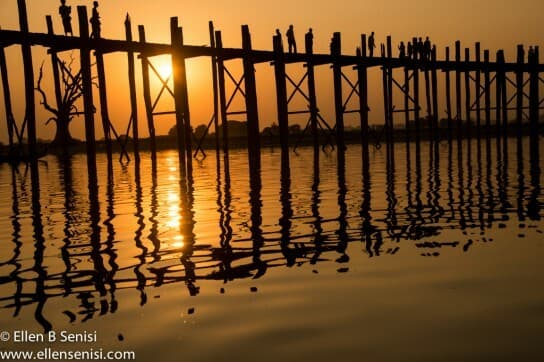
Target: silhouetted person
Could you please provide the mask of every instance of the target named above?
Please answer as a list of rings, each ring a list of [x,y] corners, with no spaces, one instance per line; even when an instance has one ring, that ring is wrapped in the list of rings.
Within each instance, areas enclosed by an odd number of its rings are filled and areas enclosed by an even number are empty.
[[[373,57],[373,52],[375,47],[376,48],[374,36],[374,32],[371,32],[371,34],[368,39],[368,43],[369,55],[371,57]]]
[[[398,47],[399,51],[399,59],[404,59],[406,55],[406,48],[403,41],[401,41]]]
[[[276,29],[275,32],[275,34],[279,40],[279,41],[281,45],[281,49],[283,50],[283,44],[282,37],[281,33],[279,29]]]
[[[423,44],[423,49],[425,61],[430,59],[431,49],[431,43],[428,36],[427,36]]]
[[[529,46],[528,53],[528,62],[532,62],[534,57],[534,51],[532,46]]]
[[[286,35],[288,43],[288,52],[291,53],[297,53],[296,41],[295,39],[293,25],[290,25],[286,33]]]
[[[306,53],[310,54],[313,53],[313,35],[312,28],[309,28],[308,32],[305,35],[305,41]]]
[[[94,1],[93,4],[92,15],[90,19],[91,27],[92,31],[90,37],[93,38],[100,38],[101,26],[100,17],[97,9],[98,7],[98,1]]]
[[[412,59],[413,55],[413,47],[411,42],[408,42],[407,45],[407,55],[408,59]]]
[[[420,36],[418,39],[418,44],[417,42],[418,48],[418,53],[419,59],[424,60],[425,58],[424,44],[422,39]]]
[[[65,35],[69,34],[73,36],[72,28],[71,23],[71,6],[67,6],[66,4],[66,0],[61,0],[61,5],[59,8],[59,13],[62,19],[64,30]]]

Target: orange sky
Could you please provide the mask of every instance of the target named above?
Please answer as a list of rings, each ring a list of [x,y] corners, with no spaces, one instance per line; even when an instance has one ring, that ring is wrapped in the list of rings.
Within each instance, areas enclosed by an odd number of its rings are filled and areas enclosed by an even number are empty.
[[[481,41],[483,49],[490,49],[492,55],[498,48],[504,48],[508,58],[513,60],[516,44],[537,45],[544,46],[544,28],[541,24],[541,18],[544,13],[544,2],[535,0],[478,0],[443,1],[439,0],[388,0],[372,3],[363,1],[281,0],[266,2],[243,0],[220,1],[142,0],[102,0],[99,5],[103,23],[102,37],[122,40],[124,36],[123,22],[127,11],[132,16],[134,37],[138,23],[146,25],[148,41],[169,42],[169,17],[178,16],[184,29],[185,43],[197,45],[208,44],[208,21],[213,20],[217,29],[222,30],[225,46],[240,47],[240,24],[249,24],[255,49],[271,49],[271,37],[276,27],[284,33],[289,24],[294,24],[300,48],[302,48],[303,36],[308,27],[312,27],[315,33],[314,48],[316,52],[328,52],[329,40],[334,31],[342,31],[343,53],[353,54],[361,33],[375,31],[378,43],[389,33],[395,42],[417,36],[429,36],[437,44],[439,57],[443,57],[444,47],[458,39],[471,48],[475,41]],[[126,127],[129,115],[125,56],[121,54],[106,55],[110,117],[119,130]],[[209,60],[190,60],[188,67],[189,86],[192,121],[194,125],[207,122],[211,114],[211,85]],[[272,68],[267,64],[261,64],[257,68],[261,128],[275,121],[275,94]],[[30,30],[34,32],[45,32],[45,15],[53,14],[55,30],[60,33],[62,28],[58,12],[59,0],[27,0]],[[12,96],[17,119],[22,118],[23,101],[20,51],[18,47],[11,47],[7,50]],[[318,69],[318,103],[326,119],[333,120],[331,73],[327,66]],[[4,29],[18,29],[17,0],[0,0],[0,26]],[[383,116],[381,100],[381,83],[371,80],[378,77],[377,71],[371,75],[370,92],[371,119],[377,121]],[[38,105],[38,137],[51,138],[55,126],[42,126],[47,116]],[[139,67],[137,60],[138,96],[142,135],[146,135]],[[36,47],[33,52],[36,74],[41,63],[45,60],[45,72],[49,73],[47,53]],[[76,5],[92,6],[92,1],[66,0],[73,8],[73,26],[77,34],[77,16],[75,10]],[[157,120],[159,133],[165,133],[174,121],[164,117]],[[83,120],[74,120],[72,130],[75,137],[83,138]],[[0,127],[5,130],[5,118],[3,100],[0,104]],[[301,66],[288,66],[288,71],[301,74]],[[7,142],[4,130],[0,134],[0,142]],[[97,114],[97,134],[100,138],[99,121]],[[292,120],[303,124],[305,119]],[[171,105],[164,103],[163,108],[168,109]],[[292,105],[299,108],[305,104]],[[168,62],[164,59],[157,64]]]

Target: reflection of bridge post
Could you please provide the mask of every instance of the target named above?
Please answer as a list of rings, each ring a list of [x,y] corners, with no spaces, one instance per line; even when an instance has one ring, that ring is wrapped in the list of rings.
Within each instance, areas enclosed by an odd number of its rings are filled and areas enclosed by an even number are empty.
[[[17,179],[16,175],[18,172],[16,167],[11,167],[12,179],[11,177],[12,189],[12,209],[13,215],[12,219],[13,233],[12,232],[14,246],[12,258],[7,263],[13,265],[13,269],[9,276],[15,282],[14,303],[15,310],[13,316],[17,316],[22,306],[21,299],[21,294],[23,290],[23,280],[20,276],[21,265],[18,261],[22,244],[20,240],[21,234],[21,224],[19,221],[20,217],[19,202],[19,196],[17,190]]]
[[[100,293],[100,297],[106,295],[106,290],[103,276],[107,274],[107,271],[103,264],[101,253],[101,228],[99,224],[100,222],[100,210],[98,188],[98,183],[96,166],[88,170],[88,181],[89,203],[90,229],[91,227],[90,244],[91,249],[90,253],[90,257],[94,265],[94,273],[93,277],[96,290]]]
[[[34,259],[35,263],[32,269],[36,272],[37,276],[34,280],[36,284],[35,299],[37,303],[35,314],[35,318],[46,331],[52,330],[52,324],[43,316],[43,309],[47,300],[47,296],[45,290],[46,281],[48,276],[46,271],[42,264],[44,258],[45,242],[41,210],[40,196],[39,173],[38,164],[36,160],[33,160],[30,164],[32,192],[32,214],[33,236],[35,241],[34,248],[35,246]]]
[[[65,295],[69,295],[72,291],[72,279],[70,275],[72,271],[72,264],[70,258],[70,247],[72,243],[71,239],[72,235],[71,229],[78,221],[71,215],[75,210],[74,204],[75,194],[73,187],[73,175],[72,177],[73,166],[72,157],[59,157],[58,161],[62,166],[63,171],[62,174],[62,178],[59,183],[64,186],[64,212],[65,220],[63,245],[61,248],[61,255],[65,266],[65,270],[63,273],[63,286],[65,291]]]
[[[282,207],[282,212],[279,220],[281,239],[280,244],[282,252],[287,261],[287,266],[292,266],[296,260],[296,256],[291,251],[288,246],[290,243],[290,234],[292,222],[293,212],[291,200],[290,185],[291,187],[291,175],[290,173],[288,149],[281,152],[281,177],[280,200]]]
[[[349,257],[346,253],[346,250],[348,243],[349,236],[347,230],[348,224],[347,220],[348,210],[346,202],[346,196],[347,192],[345,172],[345,149],[338,146],[337,150],[338,154],[337,161],[337,171],[338,193],[339,216],[338,218],[339,228],[337,232],[338,238],[338,244],[336,250],[339,254],[343,254],[336,261],[342,263],[349,261]]]
[[[139,157],[135,157],[135,203],[137,223],[138,227],[135,232],[134,240],[135,242],[135,246],[142,251],[138,257],[139,263],[134,266],[134,273],[136,277],[137,283],[136,289],[140,291],[140,298],[141,300],[140,305],[144,305],[147,300],[147,296],[145,292],[145,288],[147,280],[145,276],[139,269],[146,264],[146,257],[148,249],[144,246],[141,239],[145,226],[142,203],[143,199],[143,192],[141,184],[141,166]],[[134,152],[137,152],[136,148]]]
[[[315,253],[311,260],[311,264],[317,263],[322,252],[323,246],[323,242],[324,238],[322,235],[323,231],[321,223],[322,222],[322,218],[319,212],[319,206],[321,202],[320,197],[321,193],[319,189],[320,178],[319,173],[319,149],[314,146],[313,155],[313,176],[312,191],[311,210],[313,219],[314,219],[313,223],[315,236],[314,235]]]
[[[372,218],[370,214],[371,206],[371,179],[368,149],[368,143],[366,143],[366,151],[363,146],[362,171],[362,200],[361,207],[359,214],[362,220],[362,228],[361,233],[366,245],[365,248],[371,257],[373,255],[371,247],[372,247],[372,233],[375,232],[371,222]]]
[[[113,314],[117,307],[117,303],[115,299],[115,293],[116,287],[114,278],[115,274],[119,267],[116,263],[117,255],[114,250],[115,230],[112,221],[115,217],[114,206],[114,188],[113,165],[111,157],[107,157],[108,165],[108,173],[107,177],[108,181],[107,184],[106,213],[107,217],[104,221],[104,225],[106,226],[106,232],[107,234],[104,253],[108,255],[109,259],[108,263],[111,268],[111,270],[107,272],[107,277],[106,279],[110,287],[109,291],[111,295],[110,310]]]
[[[191,259],[194,252],[194,245],[195,243],[194,236],[193,193],[193,180],[191,171],[189,168],[187,175],[180,174],[180,215],[181,213],[180,233],[183,238],[183,243],[181,261],[184,267],[185,275],[185,283],[191,296],[196,296],[199,292],[199,287],[194,284],[196,280],[195,268],[195,264]]]
[[[220,243],[222,250],[221,264],[220,269],[227,275],[231,275],[231,262],[233,258],[232,249],[230,243],[232,238],[233,232],[231,225],[232,216],[231,203],[230,172],[229,168],[225,166],[224,175],[224,199],[221,190],[221,181],[220,160],[218,154],[217,159],[217,196],[218,194],[217,202],[220,213],[219,220],[221,232],[220,235]],[[229,165],[227,161],[225,165]]]
[[[260,164],[257,169],[252,169],[250,176],[250,194],[251,222],[250,231],[253,244],[253,264],[257,269],[257,273],[255,277],[262,275],[266,272],[267,267],[265,262],[262,261],[260,257],[261,253],[260,249],[261,249],[264,243],[264,239],[262,235],[261,224],[262,226],[262,206],[261,193],[262,185]]]

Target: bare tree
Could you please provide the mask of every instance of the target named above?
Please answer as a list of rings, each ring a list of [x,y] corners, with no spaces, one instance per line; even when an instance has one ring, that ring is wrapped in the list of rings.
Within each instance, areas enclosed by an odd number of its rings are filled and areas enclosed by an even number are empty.
[[[56,108],[49,103],[47,97],[46,93],[42,87],[43,73],[43,62],[41,66],[35,90],[41,94],[41,104],[52,116],[46,121],[46,125],[53,120],[56,124],[56,134],[52,144],[66,149],[70,144],[76,143],[70,134],[69,126],[74,117],[81,114],[78,110],[76,104],[77,100],[83,95],[82,80],[81,70],[73,75],[71,67],[73,59],[68,64],[64,61],[58,61],[58,66],[60,66],[60,77],[59,81],[61,90],[60,97],[57,101]]]

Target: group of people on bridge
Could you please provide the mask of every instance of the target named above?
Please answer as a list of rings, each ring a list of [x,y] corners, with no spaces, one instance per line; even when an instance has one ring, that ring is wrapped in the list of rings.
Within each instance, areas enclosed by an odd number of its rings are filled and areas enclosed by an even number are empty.
[[[413,42],[407,42],[406,46],[402,40],[398,46],[399,52],[399,59],[407,59],[428,61],[431,60],[431,56],[434,46],[429,39],[428,35],[424,42],[422,38],[423,37],[415,38]]]
[[[288,54],[297,54],[297,48],[293,25],[291,24],[286,32],[286,37],[288,45]],[[310,27],[308,31],[305,35],[305,41],[306,53],[313,53],[313,31]],[[275,35],[281,39],[282,35],[279,29],[276,28]]]
[[[60,0],[61,4],[59,8],[59,13],[61,17],[63,25],[65,35],[73,36],[73,32],[71,22],[71,6],[66,5],[66,0]],[[101,25],[100,16],[98,10],[98,1],[94,1],[93,4],[92,15],[90,19],[91,29],[90,38],[100,38],[101,29]]]

